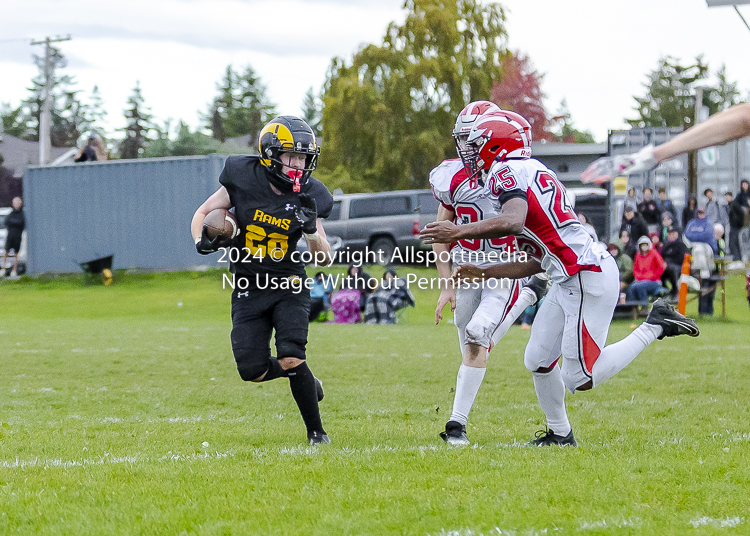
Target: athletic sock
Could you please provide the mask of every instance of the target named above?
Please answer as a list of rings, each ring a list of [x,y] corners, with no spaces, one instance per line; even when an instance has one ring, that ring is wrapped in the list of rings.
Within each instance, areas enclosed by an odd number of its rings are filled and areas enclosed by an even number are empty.
[[[518,298],[506,316],[501,323],[496,329],[492,336],[492,341],[493,345],[498,343],[514,323],[519,316],[523,313],[526,308],[536,302],[536,295],[529,289],[525,288],[521,290]]]
[[[461,424],[466,425],[468,421],[468,416],[476,397],[486,372],[486,368],[479,368],[471,367],[461,364],[458,372],[452,413],[449,420],[458,422]]]
[[[662,326],[643,323],[624,339],[603,348],[592,369],[593,386],[595,387],[606,381],[623,369],[634,360],[636,356],[657,339],[662,332]]]
[[[534,386],[539,403],[546,417],[548,428],[558,435],[565,436],[571,431],[571,426],[569,422],[565,405],[565,387],[562,378],[560,368],[555,365],[549,373],[532,372]]]
[[[261,382],[269,381],[281,377],[287,377],[287,372],[281,366],[277,359],[273,357],[269,357],[269,367],[266,373]]]
[[[319,431],[325,433],[323,429],[319,411],[316,386],[314,377],[305,361],[299,365],[286,371],[289,378],[291,391],[304,422],[308,432],[315,431]]]

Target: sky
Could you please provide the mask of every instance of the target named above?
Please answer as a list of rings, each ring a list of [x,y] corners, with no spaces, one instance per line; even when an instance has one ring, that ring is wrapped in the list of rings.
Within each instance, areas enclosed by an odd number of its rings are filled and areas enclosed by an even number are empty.
[[[349,59],[365,43],[381,43],[389,22],[404,22],[403,0],[139,0],[94,2],[79,0],[0,0],[0,103],[20,104],[37,70],[31,54],[43,54],[43,46],[30,46],[30,40],[71,34],[72,39],[57,44],[69,62],[60,73],[74,76],[84,101],[97,84],[107,109],[109,134],[124,125],[123,109],[138,80],[148,107],[159,122],[183,120],[194,128],[200,125],[200,112],[205,112],[216,94],[216,87],[229,63],[239,70],[250,64],[267,88],[269,96],[281,113],[300,115],[304,96],[310,87],[318,94],[333,56]],[[729,80],[738,82],[743,98],[750,99],[750,32],[732,7],[707,8],[706,0],[504,0],[509,48],[526,54],[543,78],[546,108],[553,115],[565,98],[576,128],[591,131],[599,142],[606,141],[607,131],[626,127],[625,119],[634,117],[634,96],[642,96],[648,73],[657,67],[659,58],[670,54],[686,63],[701,53],[713,72],[725,63]],[[741,5],[739,10],[750,23],[750,5]]]

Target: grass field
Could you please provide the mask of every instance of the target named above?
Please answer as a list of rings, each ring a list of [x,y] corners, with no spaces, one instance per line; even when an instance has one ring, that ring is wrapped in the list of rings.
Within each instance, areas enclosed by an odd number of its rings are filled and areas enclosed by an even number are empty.
[[[496,350],[471,417],[468,448],[448,448],[437,436],[449,415],[459,356],[454,326],[433,324],[436,291],[415,291],[418,308],[406,311],[399,326],[312,325],[308,353],[312,370],[325,381],[326,397],[321,406],[324,423],[334,443],[314,449],[304,445],[305,431],[284,379],[259,385],[242,383],[236,372],[229,343],[229,295],[221,289],[219,272],[148,275],[118,273],[111,287],[85,283],[80,277],[0,283],[0,534],[102,535],[107,534],[263,534],[440,535],[644,534],[665,535],[750,534],[750,366],[750,314],[739,275],[727,281],[729,322],[701,319],[702,337],[658,340],[618,376],[593,391],[568,397],[569,411],[580,449],[534,449],[523,446],[544,423],[522,357],[528,333],[515,326]],[[609,340],[619,340],[631,330],[628,322],[615,322]]]

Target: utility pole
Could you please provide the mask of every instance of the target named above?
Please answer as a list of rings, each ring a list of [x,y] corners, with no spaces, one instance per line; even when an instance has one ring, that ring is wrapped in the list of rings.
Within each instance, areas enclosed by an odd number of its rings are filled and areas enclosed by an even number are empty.
[[[51,43],[66,41],[71,39],[70,35],[64,37],[46,38],[40,41],[32,41],[31,45],[45,45],[45,53],[44,74],[45,82],[43,94],[43,106],[40,114],[39,135],[39,164],[43,166],[46,165],[51,152],[50,130],[51,126],[50,100],[52,89],[52,67],[51,63],[52,51]]]

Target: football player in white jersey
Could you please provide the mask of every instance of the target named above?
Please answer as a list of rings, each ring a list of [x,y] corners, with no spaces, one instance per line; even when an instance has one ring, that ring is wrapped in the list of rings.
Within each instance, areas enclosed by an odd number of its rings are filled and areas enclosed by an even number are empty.
[[[476,121],[466,142],[466,149],[461,155],[470,177],[487,174],[485,193],[493,198],[500,208],[500,214],[494,218],[458,226],[448,221],[431,222],[420,234],[427,243],[449,243],[460,240],[499,238],[514,235],[528,238],[544,251],[541,262],[513,263],[482,268],[466,266],[457,268],[457,277],[501,277],[518,278],[545,271],[553,283],[535,319],[524,357],[524,364],[532,373],[536,394],[547,419],[547,430],[538,434],[532,445],[577,445],[564,405],[565,387],[571,392],[588,390],[601,384],[628,365],[640,352],[657,339],[684,334],[696,336],[700,333],[694,321],[678,313],[663,300],[656,300],[646,321],[623,340],[605,347],[608,331],[619,294],[619,272],[616,262],[602,245],[593,242],[570,207],[563,188],[553,172],[531,157],[531,149],[521,125],[501,115],[490,112]]]
[[[435,314],[436,324],[442,319],[442,310],[449,302],[454,314],[462,356],[462,362],[458,372],[452,413],[440,437],[451,445],[469,445],[466,429],[469,414],[485,375],[489,349],[497,343],[525,308],[536,303],[539,294],[546,290],[547,281],[535,278],[531,285],[522,288],[522,282],[515,280],[491,280],[480,286],[442,287]],[[430,172],[430,184],[434,194],[441,203],[436,220],[469,223],[496,216],[493,201],[483,193],[483,183],[468,178],[461,159],[448,159]],[[441,280],[452,282],[449,257],[454,265],[471,264],[479,266],[489,266],[519,251],[515,236],[496,239],[459,240],[456,244],[434,244],[433,248],[438,255],[437,267]],[[469,103],[458,116],[453,133],[459,151],[461,151],[475,120],[489,110],[500,111],[499,107],[487,100]],[[530,136],[531,126],[527,124]]]

